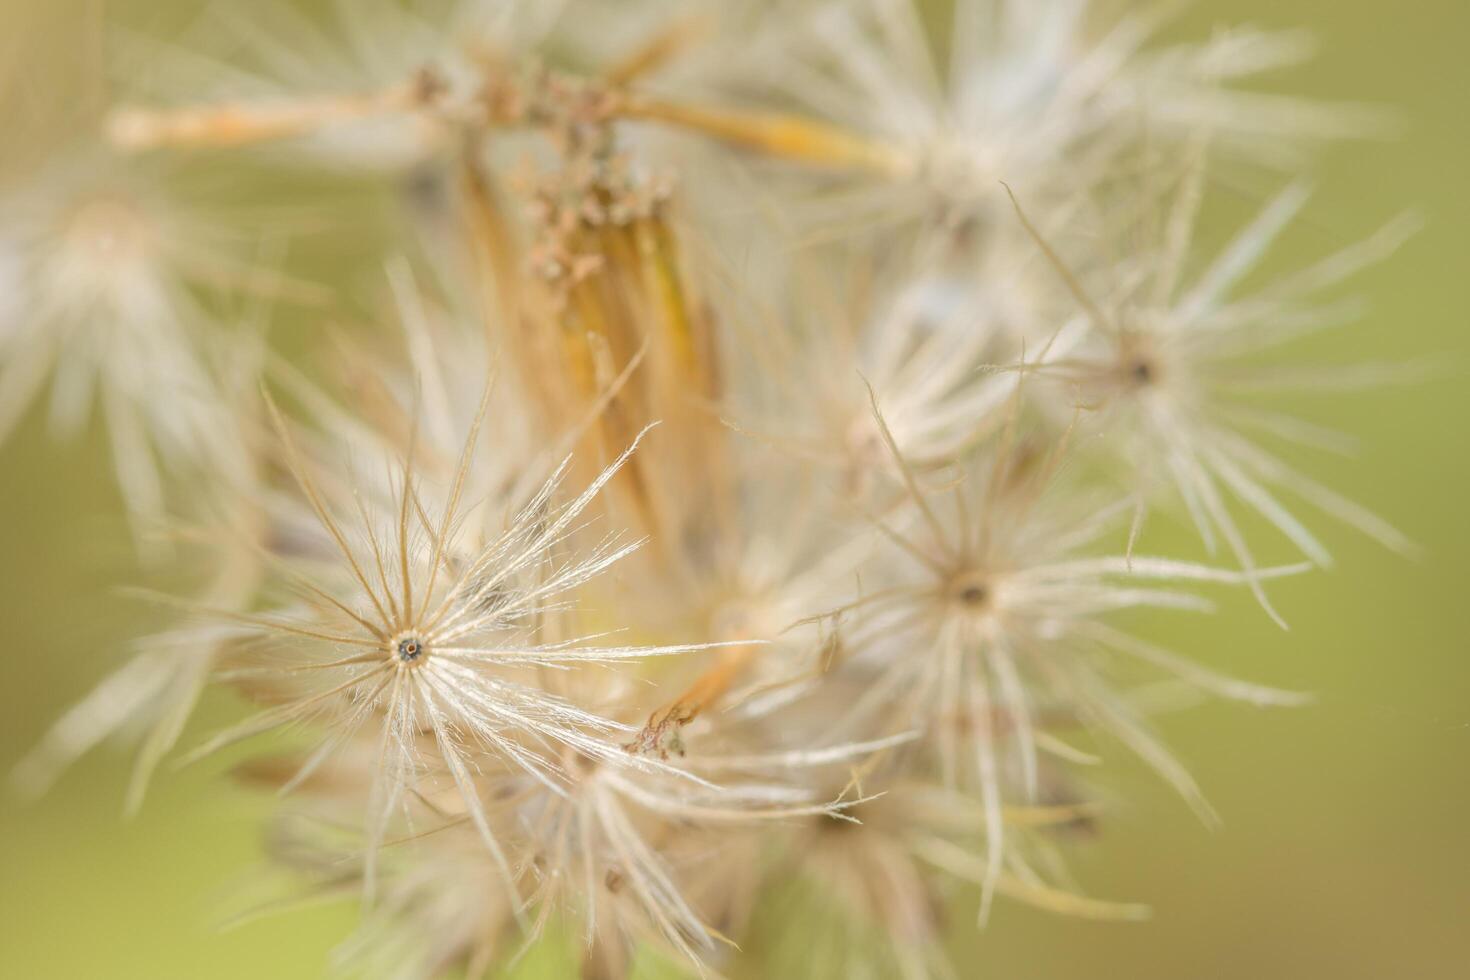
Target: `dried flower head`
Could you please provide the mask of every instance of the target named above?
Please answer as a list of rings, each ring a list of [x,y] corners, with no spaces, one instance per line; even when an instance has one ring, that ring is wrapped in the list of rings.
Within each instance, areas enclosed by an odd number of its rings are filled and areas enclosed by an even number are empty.
[[[873,412],[880,432],[899,469],[908,504],[887,518],[874,516],[874,526],[896,549],[886,573],[836,614],[854,616],[845,641],[852,651],[850,667],[868,673],[865,689],[849,706],[838,728],[916,728],[927,733],[944,786],[974,786],[984,804],[988,870],[984,894],[987,904],[1005,866],[1003,805],[1007,785],[1018,785],[1025,802],[1038,799],[1041,752],[1075,760],[1078,752],[1054,735],[1045,715],[1058,710],[1112,734],[1162,774],[1209,820],[1214,816],[1189,773],[1150,732],[1144,720],[1105,680],[1110,661],[1136,659],[1217,694],[1263,704],[1294,704],[1296,696],[1227,679],[1111,627],[1105,617],[1126,609],[1205,609],[1210,605],[1194,595],[1149,583],[1210,582],[1237,584],[1304,570],[1299,567],[1235,573],[1174,560],[1128,555],[1096,555],[1096,545],[1117,525],[1121,508],[1083,495],[1062,498],[1055,483],[1064,445],[1041,457],[1014,442],[1014,426],[1007,426],[989,460],[952,477],[950,489],[926,489],[898,449],[874,401]]]
[[[214,554],[205,586],[161,601],[182,617],[67,712],[15,774],[34,789],[88,748],[146,722],[129,804],[178,741],[208,684],[230,687],[253,711],[185,754],[186,761],[275,732],[300,744],[235,768],[238,779],[290,795],[269,834],[270,854],[315,893],[361,897],[365,923],[338,956],[344,969],[405,978],[480,976],[562,931],[580,940],[583,976],[619,980],[646,949],[690,970],[920,977],[953,975],[940,947],[955,905],[978,891],[983,922],[997,896],[1084,918],[1139,919],[1143,907],[1091,899],[1067,871],[1067,851],[1105,835],[1110,778],[1087,738],[1122,743],[1212,820],[1202,789],[1153,728],[1162,690],[1281,706],[1301,697],[1237,680],[1147,639],[1153,613],[1214,611],[1198,588],[1246,587],[1265,605],[1265,582],[1327,563],[1327,543],[1283,502],[1291,494],[1397,548],[1399,534],[1307,473],[1297,450],[1341,447],[1340,435],[1262,402],[1275,389],[1335,387],[1392,373],[1292,368],[1286,342],[1347,313],[1329,292],[1401,241],[1407,221],[1275,281],[1259,260],[1306,202],[1305,182],[1291,182],[1219,253],[1203,259],[1199,214],[1217,164],[1300,168],[1302,144],[1372,129],[1369,113],[1260,93],[1256,77],[1306,54],[1302,35],[1241,30],[1170,47],[1152,10],[1104,18],[1085,0],[956,0],[938,32],[917,0],[797,2],[370,0],[317,15],[276,0],[242,10],[221,6],[175,39],[124,44],[130,95],[103,127],[121,156],[73,153],[0,198],[0,436],[51,381],[53,419],[73,429],[101,402],[128,506]],[[316,200],[313,217],[351,232],[305,321],[260,305],[237,326],[217,290],[289,295],[229,217],[193,218],[171,160],[193,149],[255,208],[284,182],[246,182],[254,147],[360,195]],[[1139,552],[1144,513],[1176,499],[1231,568]],[[1243,512],[1259,516],[1312,561],[1278,568],[1258,563]]]
[[[59,434],[75,435],[98,406],[106,419],[118,484],[133,515],[156,527],[164,512],[166,493],[163,469],[214,469],[227,476],[239,473],[238,434],[211,349],[203,348],[193,333],[213,320],[198,298],[198,286],[248,285],[250,267],[239,259],[239,235],[224,233],[170,197],[181,181],[165,169],[137,167],[99,152],[58,162],[45,179],[11,189],[0,200],[0,265],[9,277],[8,313],[0,319],[0,437],[6,437],[49,381],[51,422]]]
[[[1241,291],[1238,286],[1305,203],[1307,186],[1290,184],[1192,278],[1186,278],[1203,173],[1197,163],[1186,175],[1156,238],[1121,264],[1089,262],[1083,272],[1064,262],[1024,215],[1020,216],[1077,301],[1078,311],[1056,329],[1040,357],[1039,375],[1062,382],[1100,417],[1091,423],[1109,432],[1111,444],[1132,475],[1138,520],[1161,484],[1173,487],[1212,554],[1220,541],[1249,574],[1257,563],[1228,501],[1232,499],[1263,518],[1317,564],[1331,564],[1326,546],[1281,502],[1280,493],[1292,494],[1399,552],[1412,549],[1402,534],[1366,509],[1299,471],[1274,451],[1271,441],[1296,449],[1342,449],[1345,436],[1259,403],[1262,394],[1296,391],[1329,391],[1392,378],[1395,370],[1336,366],[1284,368],[1268,359],[1270,352],[1305,334],[1335,324],[1354,311],[1353,303],[1323,303],[1316,298],[1346,277],[1392,253],[1417,224],[1410,216],[1397,219],[1366,239],[1252,292]],[[1278,621],[1253,575],[1252,589]]]

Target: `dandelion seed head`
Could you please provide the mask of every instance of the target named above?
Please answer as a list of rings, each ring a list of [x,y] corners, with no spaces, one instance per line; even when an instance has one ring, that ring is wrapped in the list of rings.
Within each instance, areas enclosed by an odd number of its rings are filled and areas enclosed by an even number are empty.
[[[100,402],[122,491],[135,513],[161,516],[174,495],[207,498],[224,526],[178,528],[179,540],[213,549],[219,576],[187,597],[148,596],[182,617],[64,716],[15,775],[31,789],[90,747],[147,720],[130,806],[210,684],[231,687],[256,709],[185,754],[186,761],[286,728],[307,737],[301,754],[249,761],[237,775],[286,797],[271,852],[321,893],[360,887],[366,918],[339,963],[408,980],[481,975],[558,919],[581,934],[584,975],[621,980],[645,947],[701,972],[760,970],[757,920],[772,913],[813,974],[948,975],[941,943],[957,885],[979,892],[981,924],[1001,898],[1100,921],[1139,919],[1147,910],[1082,894],[1057,845],[1105,824],[1107,768],[1078,733],[1136,754],[1210,821],[1203,790],[1154,728],[1154,715],[1202,695],[1289,706],[1302,696],[1248,683],[1146,639],[1149,612],[1209,614],[1213,590],[1246,588],[1278,619],[1265,587],[1308,565],[1263,566],[1240,516],[1253,511],[1319,565],[1330,557],[1289,496],[1397,546],[1393,528],[1300,470],[1295,449],[1341,447],[1342,436],[1265,403],[1270,392],[1342,387],[1364,373],[1285,366],[1285,343],[1352,311],[1323,297],[1410,233],[1404,220],[1298,271],[1269,277],[1260,260],[1306,204],[1307,184],[1290,182],[1216,254],[1201,256],[1196,221],[1217,166],[1297,167],[1303,145],[1368,129],[1368,115],[1259,91],[1256,76],[1307,54],[1303,34],[1224,30],[1204,43],[1166,43],[1154,11],[1100,17],[1086,0],[955,0],[939,31],[919,0],[529,2],[367,0],[320,14],[277,2],[219,6],[173,41],[130,38],[113,73],[134,89],[106,126],[117,151],[84,154],[0,198],[0,438],[49,384],[53,423],[76,429]],[[367,325],[326,290],[300,290],[272,274],[280,250],[197,213],[170,149],[202,148],[231,185],[246,151],[401,191],[405,219],[379,222],[322,194],[317,218],[362,230],[361,250],[384,253]],[[1137,551],[1148,508],[1164,498],[1186,510],[1212,557],[1196,563]],[[267,336],[278,297],[310,298],[309,356]],[[776,909],[794,880],[833,918]]]
[[[1305,205],[1308,193],[1305,184],[1288,185],[1191,276],[1191,239],[1185,234],[1196,222],[1204,163],[1188,166],[1173,193],[1161,206],[1175,232],[1164,242],[1145,242],[1134,259],[1137,269],[1123,269],[1087,258],[1054,270],[1085,307],[1085,330],[1064,330],[1068,337],[1050,348],[1038,374],[1077,388],[1098,416],[1088,425],[1113,430],[1109,443],[1126,461],[1139,499],[1155,499],[1165,487],[1184,505],[1209,550],[1225,549],[1249,572],[1257,562],[1234,513],[1235,507],[1255,511],[1314,562],[1331,563],[1326,548],[1281,499],[1293,496],[1395,548],[1406,547],[1404,537],[1365,509],[1315,481],[1279,455],[1276,447],[1317,448],[1334,444],[1331,431],[1254,401],[1260,393],[1292,390],[1292,379],[1262,358],[1299,335],[1335,324],[1344,314],[1318,297],[1350,272],[1390,255],[1410,226],[1394,220],[1374,235],[1257,291],[1243,289],[1240,284]],[[1303,371],[1300,388],[1336,388],[1331,375],[1352,376],[1352,371]],[[1112,231],[1119,236],[1137,228],[1129,223]],[[1257,598],[1281,621],[1257,586]]]
[[[114,179],[90,168],[73,166],[53,180],[48,193],[9,203],[10,226],[7,230],[30,268],[32,301],[41,315],[96,316],[104,328],[138,331],[142,319],[178,313],[175,304],[185,273],[167,250],[177,244],[178,227],[158,193],[150,193],[141,180]]]

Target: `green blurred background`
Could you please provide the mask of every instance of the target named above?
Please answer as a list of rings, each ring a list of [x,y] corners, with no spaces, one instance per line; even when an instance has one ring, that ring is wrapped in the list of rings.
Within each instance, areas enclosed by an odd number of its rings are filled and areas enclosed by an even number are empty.
[[[1273,713],[1213,704],[1162,720],[1164,730],[1226,819],[1223,831],[1207,832],[1158,780],[1125,766],[1113,771],[1118,801],[1099,841],[1076,854],[1079,877],[1097,894],[1153,903],[1155,919],[1139,926],[1073,922],[1002,904],[984,935],[958,928],[954,951],[961,975],[1003,978],[1453,978],[1470,976],[1470,445],[1466,354],[1470,352],[1470,4],[1462,0],[1228,0],[1190,7],[1177,30],[1197,37],[1219,22],[1311,27],[1323,42],[1318,59],[1279,78],[1281,90],[1396,106],[1407,123],[1402,139],[1336,147],[1323,157],[1308,220],[1272,258],[1283,269],[1361,236],[1406,206],[1421,210],[1429,226],[1390,262],[1357,278],[1373,309],[1366,320],[1318,339],[1299,353],[1338,361],[1432,359],[1446,368],[1428,379],[1302,406],[1363,438],[1360,459],[1313,458],[1307,469],[1391,519],[1427,548],[1422,560],[1400,559],[1345,531],[1328,536],[1340,565],[1273,590],[1294,629],[1283,634],[1246,603],[1215,620],[1150,624],[1150,631],[1237,675],[1319,693],[1315,706]],[[269,806],[202,766],[160,778],[139,818],[121,818],[127,758],[107,750],[83,762],[39,805],[0,801],[0,976],[19,978],[289,978],[322,976],[331,947],[355,922],[349,906],[306,908],[223,933],[216,926],[259,860],[258,822]],[[36,412],[0,453],[0,768],[6,772],[49,722],[124,652],[150,615],[114,592],[132,579],[131,555],[100,436],[56,446]],[[99,4],[4,0],[0,22],[0,84],[16,92],[67,84],[91,57],[86,28]],[[1269,190],[1228,190],[1213,220],[1234,221]],[[0,127],[0,154],[22,152],[7,127]],[[524,974],[555,975],[555,965],[527,963]],[[231,710],[218,700],[204,714]]]

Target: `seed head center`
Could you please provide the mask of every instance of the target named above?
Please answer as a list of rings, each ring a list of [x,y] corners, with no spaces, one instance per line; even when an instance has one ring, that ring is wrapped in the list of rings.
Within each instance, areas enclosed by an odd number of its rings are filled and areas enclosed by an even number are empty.
[[[427,646],[418,634],[412,633],[405,633],[397,636],[390,643],[390,655],[394,657],[401,663],[407,665],[412,665],[421,661],[427,653]]]
[[[150,246],[151,230],[145,217],[124,201],[104,198],[84,203],[72,214],[68,227],[68,241],[91,259],[98,261],[118,261],[137,257],[145,253]]]
[[[968,573],[958,577],[950,584],[950,594],[953,600],[965,609],[977,612],[984,609],[991,599],[992,591],[989,583],[980,574]]]
[[[1128,374],[1131,381],[1136,387],[1146,387],[1157,380],[1158,368],[1154,362],[1145,357],[1136,357],[1128,367]]]

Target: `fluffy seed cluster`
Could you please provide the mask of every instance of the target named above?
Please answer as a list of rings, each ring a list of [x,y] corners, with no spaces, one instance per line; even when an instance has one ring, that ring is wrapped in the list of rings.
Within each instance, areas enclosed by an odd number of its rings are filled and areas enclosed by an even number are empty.
[[[341,966],[374,977],[484,976],[543,936],[576,935],[586,977],[625,977],[638,955],[662,955],[694,973],[945,976],[941,938],[955,903],[1013,901],[1096,919],[1137,919],[1147,908],[1088,897],[1066,870],[1065,853],[1100,826],[1110,744],[1136,755],[1212,820],[1201,789],[1155,734],[1150,717],[1191,691],[1268,706],[1301,698],[1238,680],[1135,633],[1141,611],[1210,612],[1209,590],[1247,590],[1272,618],[1271,581],[1330,561],[1315,522],[1326,517],[1405,549],[1389,525],[1302,471],[1303,451],[1342,449],[1346,437],[1284,411],[1269,396],[1369,382],[1385,372],[1283,365],[1282,346],[1354,312],[1334,289],[1410,232],[1404,219],[1273,281],[1255,267],[1308,199],[1299,171],[1316,142],[1374,130],[1373,113],[1264,93],[1257,76],[1305,56],[1302,35],[1230,29],[1203,43],[1170,43],[1155,13],[1106,17],[1084,0],[629,0],[363,0],[324,12],[281,2],[223,5],[169,41],[126,33],[113,50],[130,90],[95,127],[95,145],[11,186],[0,203],[0,436],[49,385],[53,418],[73,428],[101,403],[121,489],[154,562],[201,550],[213,572],[195,592],[148,595],[177,621],[61,718],[15,775],[31,789],[104,738],[144,731],[130,804],[181,738],[203,689],[223,685],[252,705],[244,719],[179,752],[185,761],[277,732],[237,775],[285,796],[266,839],[300,889],[358,896],[366,924],[342,949]],[[312,195],[311,217],[262,233],[192,199],[182,173],[199,166],[268,202]],[[1283,188],[1221,246],[1203,247],[1195,225],[1220,169]],[[1198,531],[1200,561],[1142,554],[1144,519],[1156,511]],[[291,266],[282,242],[325,235],[356,269],[327,283]],[[1247,526],[1300,554],[1299,562],[1263,565]],[[276,318],[316,325],[282,338]]]

